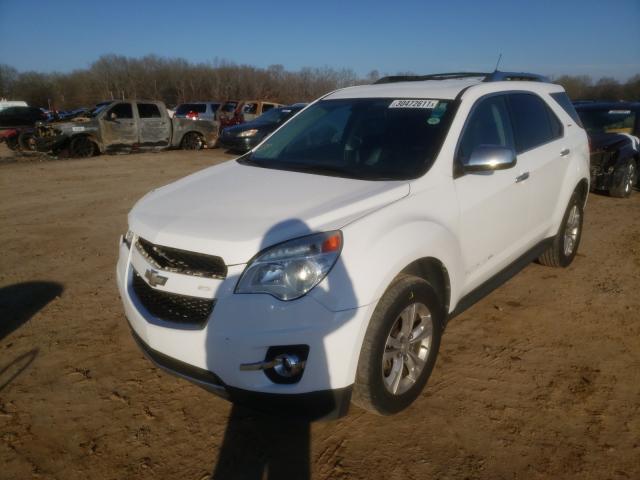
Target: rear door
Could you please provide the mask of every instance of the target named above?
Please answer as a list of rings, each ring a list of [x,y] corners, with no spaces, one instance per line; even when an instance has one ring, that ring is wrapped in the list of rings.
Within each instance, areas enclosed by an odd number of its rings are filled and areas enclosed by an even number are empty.
[[[474,173],[464,173],[454,180],[460,211],[460,236],[467,281],[465,294],[516,260],[523,252],[523,246],[526,242],[528,202],[528,185],[521,181],[521,168],[517,165],[508,169]],[[505,95],[491,95],[478,100],[472,109],[463,131],[455,160],[462,166],[468,160],[474,148],[480,145],[493,145],[515,149],[514,139]]]
[[[154,103],[147,103],[139,102],[135,105],[137,106],[139,121],[139,142],[141,147],[159,147],[168,146],[170,142],[171,128],[168,116],[162,114],[158,105]]]
[[[116,149],[119,147],[129,147],[138,143],[139,133],[137,122],[134,116],[132,103],[127,102],[120,102],[110,107],[103,115],[100,120],[100,126],[102,138],[105,148],[110,149]]]
[[[569,138],[564,135],[565,127],[556,115],[542,98],[533,93],[517,92],[508,95],[510,111],[513,124],[518,162],[528,179],[531,195],[529,212],[527,216],[529,220],[527,237],[531,247],[549,234],[561,189],[571,161],[572,145]]]

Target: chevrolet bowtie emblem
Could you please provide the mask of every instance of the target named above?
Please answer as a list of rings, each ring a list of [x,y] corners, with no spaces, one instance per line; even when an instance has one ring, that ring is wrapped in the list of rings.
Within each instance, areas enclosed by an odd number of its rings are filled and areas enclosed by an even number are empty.
[[[144,276],[152,287],[160,286],[164,286],[169,278],[164,276],[159,275],[157,271],[148,268],[145,272]]]

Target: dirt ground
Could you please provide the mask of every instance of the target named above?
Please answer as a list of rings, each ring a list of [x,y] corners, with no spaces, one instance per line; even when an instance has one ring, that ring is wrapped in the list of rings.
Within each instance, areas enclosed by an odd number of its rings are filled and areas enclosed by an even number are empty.
[[[232,158],[218,150],[96,157],[92,159],[45,161],[30,157],[11,162],[12,153],[0,145],[0,372],[0,478],[105,479],[308,478],[331,479],[640,479],[640,192],[625,200],[592,194],[587,205],[583,242],[574,264],[564,271],[533,265],[452,322],[445,333],[438,362],[427,389],[413,406],[397,416],[382,418],[353,407],[349,415],[338,421],[307,425],[272,419],[239,409],[193,385],[157,370],[142,354],[130,336],[116,289],[115,270],[118,236],[126,230],[126,215],[136,200],[149,190],[202,168]]]

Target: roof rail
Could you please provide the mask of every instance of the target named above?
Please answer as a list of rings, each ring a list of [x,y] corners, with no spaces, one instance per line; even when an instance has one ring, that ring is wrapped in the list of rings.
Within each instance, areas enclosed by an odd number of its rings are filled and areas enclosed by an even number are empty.
[[[373,83],[376,84],[384,84],[402,82],[436,80],[445,80],[478,77],[482,77],[484,82],[505,81],[535,81],[549,83],[550,81],[547,77],[537,74],[521,72],[505,72],[495,71],[490,73],[484,72],[462,72],[442,73],[423,75],[407,75],[389,76],[383,77]]]
[[[474,77],[486,77],[488,73],[472,72],[455,72],[451,73],[442,73],[423,75],[407,75],[389,76],[383,77],[374,82],[374,84],[383,84],[400,82],[434,80],[444,80]]]
[[[535,81],[547,83],[550,83],[550,81],[547,77],[537,74],[522,72],[502,72],[497,70],[485,76],[484,82],[505,81]]]

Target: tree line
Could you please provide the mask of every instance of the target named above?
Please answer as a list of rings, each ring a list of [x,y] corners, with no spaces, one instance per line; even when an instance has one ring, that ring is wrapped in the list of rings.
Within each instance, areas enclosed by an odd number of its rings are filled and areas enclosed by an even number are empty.
[[[261,99],[287,103],[309,101],[337,88],[372,82],[381,76],[375,69],[361,79],[352,69],[316,68],[306,67],[296,71],[287,71],[281,64],[262,68],[217,60],[210,63],[192,63],[180,58],[166,58],[153,55],[135,58],[110,54],[102,56],[87,68],[64,73],[20,72],[8,65],[0,64],[0,98],[27,101],[29,105],[61,110],[93,105],[99,101],[126,98],[140,98],[161,100],[170,105],[196,100]],[[640,73],[623,83],[609,77],[594,81],[588,76],[562,76],[554,78],[555,82],[564,85],[572,99],[640,100]]]

